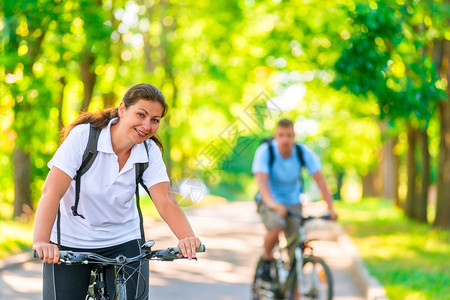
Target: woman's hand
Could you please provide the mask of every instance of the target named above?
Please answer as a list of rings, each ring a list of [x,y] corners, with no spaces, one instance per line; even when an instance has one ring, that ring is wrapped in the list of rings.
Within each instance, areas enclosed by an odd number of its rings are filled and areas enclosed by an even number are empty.
[[[178,246],[182,252],[183,256],[189,259],[190,260],[194,258],[196,258],[196,253],[198,248],[200,247],[201,243],[200,239],[196,237],[188,237],[180,240],[179,241]]]
[[[39,258],[40,259],[45,263],[59,263],[59,250],[57,246],[53,244],[46,242],[37,242],[33,244],[33,250],[35,250]]]

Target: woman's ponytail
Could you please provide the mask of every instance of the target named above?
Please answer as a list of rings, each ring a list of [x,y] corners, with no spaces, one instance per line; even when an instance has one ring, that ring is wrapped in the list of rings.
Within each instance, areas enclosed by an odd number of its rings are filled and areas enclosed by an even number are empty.
[[[107,126],[110,120],[114,118],[118,117],[118,108],[109,108],[95,113],[85,112],[81,113],[79,117],[75,121],[68,125],[64,127],[61,133],[61,139],[60,143],[62,143],[67,136],[74,127],[81,124],[91,124],[94,128],[101,129]]]

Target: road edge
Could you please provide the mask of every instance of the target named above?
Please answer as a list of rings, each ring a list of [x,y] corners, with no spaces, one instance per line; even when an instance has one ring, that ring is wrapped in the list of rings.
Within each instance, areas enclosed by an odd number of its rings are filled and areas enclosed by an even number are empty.
[[[386,290],[384,288],[375,277],[371,276],[368,270],[360,256],[358,248],[356,246],[341,224],[336,223],[335,229],[336,235],[336,239],[340,246],[344,248],[346,252],[350,255],[352,261],[350,267],[351,273],[354,281],[360,290],[362,292],[363,292],[367,300],[387,300],[389,299],[386,294]]]
[[[29,252],[25,252],[13,255],[10,256],[2,259],[0,259],[0,270],[2,270],[9,269],[27,262],[33,259],[33,254],[31,249]]]

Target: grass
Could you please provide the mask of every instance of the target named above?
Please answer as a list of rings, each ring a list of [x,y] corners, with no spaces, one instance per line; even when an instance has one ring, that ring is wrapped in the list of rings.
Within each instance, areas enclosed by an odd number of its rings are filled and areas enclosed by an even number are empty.
[[[395,207],[391,201],[382,199],[365,199],[357,203],[337,202],[337,208],[339,212],[340,221],[345,227],[357,246],[363,259],[372,275],[376,277],[385,288],[390,299],[450,299],[450,231],[436,229],[426,224],[420,224],[406,219],[401,210]]]
[[[7,221],[0,218],[0,259],[18,253],[31,249],[32,241],[32,231],[33,223],[30,221],[25,222],[21,221]]]

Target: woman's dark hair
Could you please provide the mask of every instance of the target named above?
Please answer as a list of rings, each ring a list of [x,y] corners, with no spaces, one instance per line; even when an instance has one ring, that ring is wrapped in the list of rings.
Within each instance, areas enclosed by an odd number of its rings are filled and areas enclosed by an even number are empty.
[[[165,116],[168,110],[168,106],[162,93],[155,87],[149,84],[139,84],[130,88],[125,94],[122,101],[124,102],[126,108],[135,104],[139,100],[146,100],[160,103],[163,107],[163,112],[161,117]],[[119,117],[118,108],[108,108],[95,113],[84,112],[72,123],[64,127],[61,133],[61,144],[73,128],[78,125],[89,123],[94,127],[100,129],[106,127],[111,119]],[[151,137],[151,138],[158,146],[163,152],[163,146],[159,136],[156,134]]]

